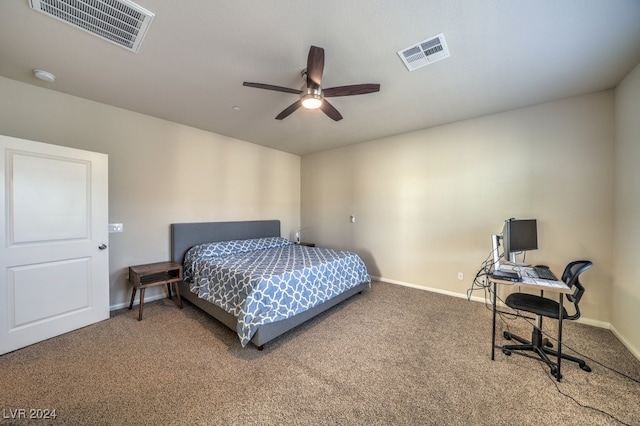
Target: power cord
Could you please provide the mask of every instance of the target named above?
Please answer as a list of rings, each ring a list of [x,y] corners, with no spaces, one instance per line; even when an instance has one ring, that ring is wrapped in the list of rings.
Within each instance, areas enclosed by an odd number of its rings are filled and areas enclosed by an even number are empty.
[[[640,384],[640,380],[632,377],[624,373],[602,363],[593,358],[578,351],[567,344],[561,341],[562,345],[562,349],[566,348],[576,354],[580,357],[585,358],[594,363],[599,365],[604,368],[613,372],[633,382]],[[541,330],[542,334],[550,340],[557,342],[559,342],[558,339],[545,332]]]
[[[631,426],[631,425],[623,421],[612,414],[599,408],[588,405],[582,403],[572,396],[561,390],[556,379],[545,367],[541,361],[539,364],[542,369],[544,373],[550,380],[553,383],[559,394],[572,400],[576,404],[581,407],[595,411],[605,415],[625,426]]]
[[[546,376],[549,377],[551,381],[557,389],[558,393],[570,399],[580,407],[593,410],[601,413],[626,426],[631,426],[631,425],[621,420],[612,414],[599,408],[584,404],[580,402],[572,396],[561,390],[556,379],[547,368],[547,364],[539,360],[539,364]],[[634,378],[626,374],[604,364],[598,361],[593,358],[583,354],[565,343],[561,342],[563,347],[568,349],[583,358],[585,358],[633,382],[640,384],[640,380]],[[522,317],[530,326],[535,327],[535,324],[526,317],[521,315],[516,311],[513,318]],[[540,330],[543,336],[557,343],[559,342],[557,338],[542,330]],[[503,325],[509,333],[509,325],[505,319],[504,315],[500,315]],[[504,303],[504,301],[497,297],[500,301]]]
[[[494,253],[498,248],[492,249],[488,255],[482,263],[472,282],[472,286],[467,291],[467,300],[470,300],[471,296],[474,291],[480,290],[484,290],[485,296],[485,306],[487,302],[487,290],[490,289],[491,285],[486,278],[492,271],[495,265],[494,258]]]
[[[482,263],[472,282],[472,286],[467,291],[467,300],[470,301],[472,293],[481,289],[484,293],[484,304],[486,309],[492,311],[493,309],[493,302],[491,297],[494,290],[492,285],[486,277],[490,275],[495,268],[497,262],[494,261],[494,254],[499,249],[491,250],[489,254]],[[518,314],[512,314],[502,311],[496,311],[501,317],[506,316],[510,318],[517,318]],[[500,255],[498,258],[498,262],[504,256]],[[501,299],[497,296],[496,294],[496,299]]]

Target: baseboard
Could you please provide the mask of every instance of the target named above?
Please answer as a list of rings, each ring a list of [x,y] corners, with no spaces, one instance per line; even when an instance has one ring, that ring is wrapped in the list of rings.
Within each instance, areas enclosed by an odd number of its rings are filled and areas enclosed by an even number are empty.
[[[371,278],[376,281],[418,289],[470,300],[476,302],[487,303],[484,297],[473,296],[469,297],[465,294],[429,287],[381,277],[372,277]],[[582,317],[576,322],[583,324],[610,330],[631,353],[640,361],[640,351],[636,348],[608,322]]]
[[[583,317],[580,317],[576,322],[578,323],[606,329],[611,329],[611,325],[610,323],[592,319]]]
[[[467,299],[467,295],[459,293],[435,288],[427,287],[420,285],[415,284],[381,277],[377,277],[371,276],[372,280],[377,281],[386,282],[384,283],[394,284],[417,289],[424,290],[436,293],[443,294],[455,297]],[[481,302],[485,302],[485,299],[477,296],[472,296],[469,300]]]
[[[640,351],[620,333],[618,331],[612,324],[609,328],[612,332],[621,342],[639,361],[640,359]]]
[[[146,303],[162,299],[167,297],[167,294],[165,292],[161,292],[154,295],[145,294],[144,302]],[[109,310],[113,311],[129,307],[129,302],[122,302],[114,305],[110,305]],[[139,305],[139,298],[136,296],[133,307]]]

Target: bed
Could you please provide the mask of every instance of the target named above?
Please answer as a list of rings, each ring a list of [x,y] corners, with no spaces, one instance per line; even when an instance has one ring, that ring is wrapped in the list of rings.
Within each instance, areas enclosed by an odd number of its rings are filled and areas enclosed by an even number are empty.
[[[361,259],[353,253],[343,251],[295,245],[281,237],[280,221],[275,220],[259,221],[188,223],[171,224],[171,256],[173,261],[183,264],[185,271],[185,280],[179,284],[182,297],[238,333],[241,344],[245,346],[250,343],[261,349],[266,343],[356,294],[370,287],[370,278]],[[288,263],[295,264],[297,269],[289,270],[292,265],[274,266],[281,258],[292,259]],[[278,288],[286,286],[285,301],[275,300]],[[223,278],[232,281],[224,291],[218,289]],[[306,298],[299,299],[303,292]],[[335,272],[346,269],[346,273]],[[294,286],[297,290],[289,292]]]

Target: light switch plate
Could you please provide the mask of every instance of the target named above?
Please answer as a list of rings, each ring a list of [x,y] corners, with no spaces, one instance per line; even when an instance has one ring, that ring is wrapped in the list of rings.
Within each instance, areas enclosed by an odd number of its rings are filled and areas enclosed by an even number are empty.
[[[119,233],[123,232],[123,224],[121,223],[115,223],[111,224],[108,224],[108,232],[111,233]]]

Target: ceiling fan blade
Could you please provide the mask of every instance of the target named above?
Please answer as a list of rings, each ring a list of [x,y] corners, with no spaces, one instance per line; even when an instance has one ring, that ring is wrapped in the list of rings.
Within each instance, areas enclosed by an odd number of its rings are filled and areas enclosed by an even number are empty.
[[[324,49],[316,46],[311,46],[308,57],[307,66],[307,87],[317,87],[321,85],[322,78],[324,65]]]
[[[276,91],[281,92],[296,94],[300,94],[301,90],[297,89],[293,89],[285,87],[273,85],[258,83],[247,82],[243,82],[243,86],[251,87],[256,88]]]
[[[322,93],[324,97],[335,97],[344,96],[359,95],[377,92],[380,90],[380,84],[359,84],[355,85],[352,85],[335,87],[323,89]]]
[[[281,120],[287,117],[291,114],[296,110],[301,107],[303,101],[299,100],[292,104],[284,110],[277,116],[276,117],[277,120]]]
[[[329,103],[326,99],[324,99],[320,107],[321,110],[328,116],[335,121],[339,121],[343,118],[342,116],[335,107]]]

